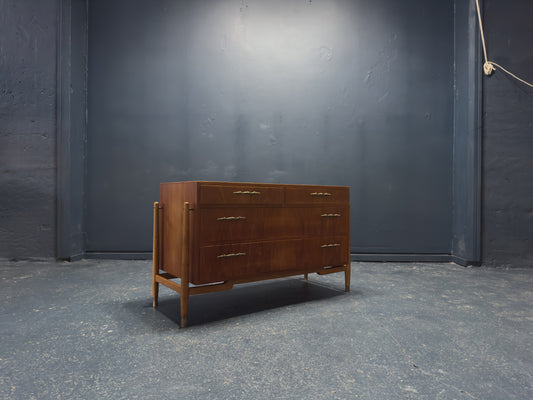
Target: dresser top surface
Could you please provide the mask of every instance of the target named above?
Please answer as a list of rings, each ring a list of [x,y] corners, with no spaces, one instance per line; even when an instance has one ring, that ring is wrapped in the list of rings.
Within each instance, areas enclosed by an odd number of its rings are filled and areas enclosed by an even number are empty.
[[[246,185],[256,186],[271,187],[303,187],[321,187],[340,188],[349,189],[349,186],[329,185],[305,184],[285,184],[277,183],[251,182],[217,181],[182,181],[178,182],[163,182],[159,185],[174,185],[179,184],[202,185],[231,186]]]

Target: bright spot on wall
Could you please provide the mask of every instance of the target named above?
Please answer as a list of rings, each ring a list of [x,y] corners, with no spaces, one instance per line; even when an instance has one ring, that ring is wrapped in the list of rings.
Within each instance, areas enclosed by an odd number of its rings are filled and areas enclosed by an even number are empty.
[[[295,73],[304,74],[324,71],[327,63],[333,60],[338,50],[336,46],[343,38],[343,24],[338,22],[343,18],[342,11],[332,2],[311,2],[307,0],[294,1],[279,0],[269,1],[218,2],[203,13],[197,20],[202,22],[195,27],[192,39],[198,47],[195,51],[222,52],[221,66],[230,65],[241,73],[253,74],[258,73],[272,78]],[[218,48],[214,47],[215,43],[219,44]]]

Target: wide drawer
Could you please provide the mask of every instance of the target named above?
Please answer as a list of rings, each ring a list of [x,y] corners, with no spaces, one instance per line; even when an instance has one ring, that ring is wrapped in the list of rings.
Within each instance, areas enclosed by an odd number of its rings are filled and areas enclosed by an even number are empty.
[[[342,203],[349,203],[349,187],[329,186],[294,186],[292,187],[287,187],[286,190],[285,200],[287,204],[319,204]]]
[[[276,240],[282,238],[293,238],[304,234],[303,220],[300,215],[289,208],[275,207],[251,207],[242,206],[238,207],[205,207],[198,210],[198,240],[201,245],[231,243],[259,240]]]
[[[198,209],[198,241],[200,245],[232,243],[259,240],[275,240],[283,238],[292,238],[304,236],[337,236],[349,234],[349,207],[345,205],[333,205],[325,207],[205,207]]]
[[[286,270],[302,268],[301,258],[303,247],[303,241],[299,239],[292,240],[233,244],[214,246],[204,246],[199,248],[199,265],[193,276],[193,283],[202,284],[255,277],[263,274],[274,273]]]
[[[215,185],[201,184],[199,190],[199,204],[247,204],[276,205],[283,203],[283,189],[279,187],[256,186],[250,185]]]
[[[311,268],[343,265],[349,262],[348,244],[346,236],[324,236],[326,237],[321,237],[306,239],[304,243],[304,260],[307,267]]]

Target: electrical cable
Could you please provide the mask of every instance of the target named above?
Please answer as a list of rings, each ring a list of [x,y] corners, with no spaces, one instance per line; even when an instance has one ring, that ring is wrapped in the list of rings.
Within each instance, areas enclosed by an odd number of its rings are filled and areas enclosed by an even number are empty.
[[[518,77],[500,65],[494,62],[488,60],[485,41],[484,33],[482,23],[481,15],[480,11],[479,0],[476,0],[476,4],[478,17],[481,36],[485,62],[483,66],[484,73],[488,76],[492,74],[492,72],[496,70],[495,66],[499,68],[503,71],[519,81],[533,88],[533,84],[530,83]]]

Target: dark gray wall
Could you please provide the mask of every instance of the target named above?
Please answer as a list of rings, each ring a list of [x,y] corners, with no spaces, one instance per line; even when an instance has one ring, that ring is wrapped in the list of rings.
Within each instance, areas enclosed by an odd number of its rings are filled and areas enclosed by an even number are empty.
[[[56,119],[56,52],[57,0],[0,0],[0,256],[14,259],[34,257],[53,257],[56,253],[55,245],[56,169],[55,155]]]
[[[140,197],[141,201],[132,205],[108,188],[104,195],[113,194],[105,207],[111,209],[117,205],[129,207],[133,214],[141,208],[145,214],[129,226],[140,232],[138,224],[145,232],[149,223],[150,203],[157,196],[157,181],[202,178],[202,179],[245,179],[256,175],[266,178],[264,180],[295,182],[309,176],[308,182],[328,183],[337,178],[337,183],[353,185],[367,183],[357,193],[352,189],[352,197],[365,206],[374,200],[382,203],[374,207],[383,213],[383,223],[377,219],[380,216],[354,215],[353,230],[364,251],[372,251],[371,244],[386,233],[387,218],[392,218],[394,227],[401,225],[402,213],[394,206],[398,198],[404,207],[410,197],[432,200],[416,189],[415,183],[427,183],[429,179],[416,178],[409,190],[399,194],[396,187],[387,195],[391,182],[405,183],[405,179],[389,179],[400,171],[390,171],[400,164],[399,170],[405,171],[405,163],[413,162],[419,167],[421,162],[416,156],[403,158],[389,146],[388,152],[379,151],[381,158],[375,158],[381,140],[391,139],[382,133],[382,137],[372,135],[392,126],[390,110],[400,109],[401,115],[413,115],[413,121],[420,122],[410,104],[399,104],[396,78],[422,95],[424,85],[414,86],[415,78],[404,64],[432,56],[440,50],[436,43],[424,36],[415,38],[415,31],[431,32],[431,28],[420,22],[424,13],[435,23],[437,11],[420,9],[421,15],[410,17],[395,2],[366,2],[369,7],[362,10],[358,20],[361,25],[346,27],[345,23],[338,26],[349,33],[329,42],[335,44],[335,48],[311,46],[317,35],[310,37],[306,48],[317,51],[301,59],[309,69],[302,69],[302,80],[290,81],[290,66],[272,58],[260,64],[264,71],[277,85],[266,85],[247,70],[259,56],[245,58],[247,48],[241,46],[239,57],[229,57],[219,68],[200,65],[196,71],[196,60],[224,61],[224,57],[211,57],[217,47],[213,42],[201,55],[192,43],[210,41],[196,32],[187,21],[175,25],[172,13],[179,11],[171,6],[184,7],[184,3],[158,2],[168,9],[158,15],[146,9],[146,26],[151,27],[152,34],[168,38],[158,44],[144,38],[142,34],[129,36],[136,29],[123,30],[128,20],[143,11],[127,3],[107,14],[120,13],[118,39],[127,49],[118,49],[131,57],[121,61],[116,56],[110,66],[117,64],[118,71],[109,71],[108,82],[145,101],[128,114],[125,108],[120,110],[125,115],[114,122],[119,127],[141,111],[145,116],[139,117],[131,125],[134,128],[140,123],[148,135],[136,145],[125,128],[121,131],[125,139],[114,155],[138,146],[139,164],[132,163],[126,168],[136,176],[130,187],[148,187],[144,192],[124,191],[123,198]],[[17,258],[56,256],[56,202],[62,211],[61,198],[56,196],[56,163],[65,162],[63,152],[56,161],[56,151],[61,151],[65,137],[59,137],[56,150],[56,128],[61,132],[62,122],[55,104],[65,105],[65,89],[56,96],[56,86],[63,87],[56,79],[58,51],[64,50],[65,40],[56,45],[59,34],[57,22],[62,14],[58,7],[70,3],[70,0],[0,0],[0,257]],[[532,91],[500,72],[484,79],[483,218],[482,220],[483,263],[494,266],[532,266],[532,205],[531,168],[532,130]],[[492,0],[484,0],[489,56],[530,80],[532,32],[526,17],[532,14],[529,0],[514,1],[510,8]],[[72,235],[83,235],[83,220],[79,208],[83,207],[83,170],[80,176],[80,163],[83,167],[85,133],[82,123],[64,130],[69,138],[68,157],[74,156],[75,174],[59,173],[59,182],[68,183],[67,199],[74,204],[67,221],[68,237],[62,244],[83,250],[83,239]],[[73,95],[67,102],[70,121],[83,121],[83,88],[78,86],[83,81],[83,58],[87,52],[75,55],[84,44],[76,41],[84,35],[83,21],[72,17],[77,33],[67,46],[74,55],[68,67],[68,80],[75,86]],[[464,14],[464,2],[456,2],[456,21],[455,22],[456,81],[454,118],[468,118],[458,108],[462,100],[467,105],[460,88],[469,79],[463,62],[468,57],[468,45],[461,48],[460,34],[472,28],[462,24],[468,16]],[[273,108],[270,98],[277,93],[289,94],[309,105],[305,96],[298,97],[284,87],[309,90],[317,106],[305,115],[297,115],[298,105],[284,98],[271,115],[253,114],[253,118],[246,120],[246,113],[253,107],[245,103],[258,97],[266,100],[263,103]],[[331,125],[335,136],[340,127],[335,116],[349,114],[345,105],[364,93],[369,104],[354,102],[353,115],[356,116],[354,126],[343,130],[348,140],[341,142],[353,151],[353,157],[346,161],[348,150],[325,139],[326,126]],[[211,84],[222,81],[216,77],[233,76],[225,88],[235,88],[231,93],[220,92],[220,111],[216,119],[208,119],[213,113],[212,103],[206,102],[204,109],[198,107],[195,114],[184,115],[201,103]],[[451,249],[460,252],[461,234],[464,234],[465,210],[452,192]],[[230,128],[242,132],[231,139],[233,144],[244,143],[241,149],[255,150],[241,159],[228,153],[223,141],[215,136],[212,127],[226,126],[226,135]],[[243,14],[243,21],[233,17],[233,33],[219,42],[218,48],[235,56],[237,37],[247,32],[241,30],[250,26],[250,15]],[[333,175],[327,162],[324,171],[316,166],[325,164],[322,158],[312,161],[322,146],[326,154],[338,154],[342,158]],[[142,64],[156,73],[143,75],[136,66],[140,79],[122,78],[121,73],[131,74],[131,64]],[[110,41],[113,21],[105,19],[94,25],[92,31],[105,30],[102,37]],[[330,77],[348,69],[351,61],[354,69],[330,88],[327,84]],[[289,122],[296,114],[300,123],[308,118],[307,124],[317,135],[305,135],[305,128],[295,129],[299,123]],[[192,17],[208,6],[202,2],[181,11]],[[418,39],[425,43],[424,53],[404,58],[402,52],[412,55]],[[368,167],[360,170],[351,169],[351,159],[367,157],[363,164]],[[325,39],[335,38],[335,30],[326,20],[323,24],[329,33],[317,36]],[[358,51],[355,56],[338,59],[339,50],[352,48]],[[297,150],[291,136],[284,136],[284,132],[296,132],[294,139],[303,138],[302,151]],[[260,172],[246,167],[256,158],[267,168]],[[175,98],[175,103],[152,104],[158,97],[153,92],[163,92],[161,99]],[[428,204],[419,217],[435,212],[442,203]],[[156,149],[169,149],[157,156],[158,164],[143,165],[143,158],[155,160]],[[288,171],[304,166],[313,173],[291,176]],[[168,126],[167,134],[154,134],[154,126],[163,122]],[[294,2],[284,8],[287,19],[302,3]],[[324,76],[311,85],[303,85],[303,76]],[[460,169],[455,167],[453,189],[462,183]],[[73,12],[82,12],[85,1],[72,2]],[[279,46],[287,55],[291,43],[301,44],[295,36],[296,42],[284,42]],[[241,2],[232,3],[234,8],[230,16],[239,17]],[[339,81],[346,85],[345,101],[339,96]],[[207,157],[195,150],[209,142]],[[157,63],[157,57],[167,54],[169,63]],[[346,17],[362,4],[353,1]],[[265,91],[262,97],[250,89],[261,86]],[[384,28],[372,18],[384,18],[388,22]],[[404,89],[404,103],[411,101],[410,91]],[[325,98],[321,104],[316,93],[323,89]],[[331,104],[329,123],[323,108]],[[450,211],[445,205],[442,220],[448,218]],[[146,248],[147,237],[134,250]],[[456,141],[461,123],[453,126]],[[214,71],[216,76],[207,75],[204,81],[202,72]],[[230,116],[234,128],[220,116]],[[359,229],[360,221],[374,229]],[[58,71],[60,78],[65,78],[65,67]],[[449,167],[449,159],[435,161]],[[396,137],[407,142],[406,133]],[[368,44],[376,44],[373,54]],[[232,65],[242,68],[232,73]],[[102,159],[108,156],[104,145]],[[291,152],[279,149],[288,145]],[[348,179],[348,172],[358,172]],[[184,50],[173,54],[175,47]],[[118,47],[110,43],[109,51]],[[288,33],[279,31],[277,38]],[[130,252],[136,246],[125,246]],[[431,189],[438,194],[444,189]],[[454,151],[461,149],[457,141]],[[179,132],[179,141],[172,132]],[[376,165],[369,164],[374,156]],[[216,154],[218,145],[223,152]],[[412,215],[414,209],[406,205]]]
[[[89,114],[87,200],[87,250],[94,252],[119,252],[150,251],[151,241],[151,203],[158,198],[158,182],[197,179],[350,185],[352,201],[352,250],[357,253],[449,254],[451,250],[452,208],[454,16],[453,2],[414,0],[355,1],[351,0],[201,1],[93,0],[89,8]]]
[[[492,76],[483,78],[484,100],[483,124],[484,128],[483,145],[483,223],[482,250],[483,262],[488,265],[510,267],[533,267],[533,89],[518,82],[501,71],[497,71]],[[529,0],[518,0],[508,3],[492,0],[485,0],[484,11],[486,36],[489,59],[531,82],[533,81],[533,28],[531,22],[533,11],[533,2]]]

